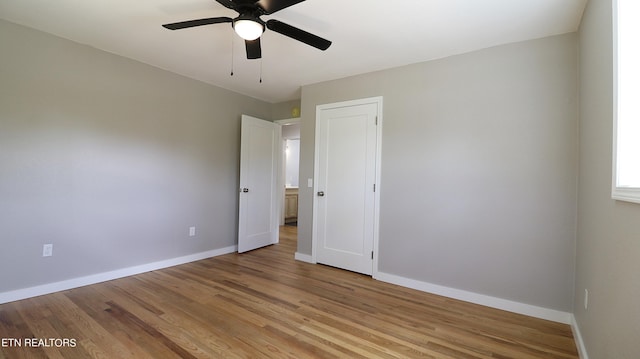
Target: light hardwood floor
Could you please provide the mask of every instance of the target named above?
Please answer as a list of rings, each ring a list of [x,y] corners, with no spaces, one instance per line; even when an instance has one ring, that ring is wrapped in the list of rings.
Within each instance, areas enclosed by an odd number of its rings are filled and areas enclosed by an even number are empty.
[[[569,326],[458,301],[376,281],[369,277],[329,267],[295,261],[295,227],[282,227],[280,244],[243,254],[230,254],[175,267],[25,300],[0,305],[0,338],[67,338],[76,340],[76,347],[24,347],[0,346],[0,358],[415,358],[578,358],[577,352]]]

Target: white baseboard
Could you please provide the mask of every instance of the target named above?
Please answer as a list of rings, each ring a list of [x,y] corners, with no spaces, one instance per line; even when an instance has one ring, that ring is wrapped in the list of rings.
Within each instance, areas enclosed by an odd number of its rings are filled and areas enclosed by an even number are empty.
[[[577,322],[574,315],[571,315],[571,326],[575,342],[578,350],[579,358],[582,359],[589,359],[588,354]]]
[[[375,279],[386,282],[430,293],[499,309],[565,324],[571,324],[571,313],[535,306],[485,295],[443,286],[420,281],[382,272],[376,272]]]
[[[0,304],[6,303],[61,291],[112,280],[151,271],[170,267],[196,261],[221,255],[236,252],[238,247],[236,245],[218,249],[194,254],[140,265],[116,270],[62,281],[1,293],[0,294]]]
[[[305,254],[297,252],[295,254],[295,259],[299,261],[310,263],[316,263],[313,261],[313,257],[310,255]]]

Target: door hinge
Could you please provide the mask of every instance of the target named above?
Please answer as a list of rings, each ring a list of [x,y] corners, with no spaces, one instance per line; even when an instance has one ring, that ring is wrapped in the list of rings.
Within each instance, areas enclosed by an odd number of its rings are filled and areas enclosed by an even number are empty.
[[[377,127],[378,123],[378,116],[376,116],[375,119],[375,124]]]
[[[376,192],[376,184],[373,184],[373,192]]]
[[[375,252],[371,251],[371,259],[375,258],[374,257],[374,253]]]

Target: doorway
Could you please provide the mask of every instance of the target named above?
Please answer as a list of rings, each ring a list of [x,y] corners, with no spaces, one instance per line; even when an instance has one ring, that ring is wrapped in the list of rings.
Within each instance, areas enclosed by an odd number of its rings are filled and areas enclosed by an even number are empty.
[[[317,262],[369,275],[376,273],[379,212],[380,153],[382,114],[382,97],[366,99],[317,106],[316,117],[316,141],[314,175],[313,246],[313,256]]]
[[[284,183],[281,184],[281,188],[284,188],[281,198],[280,215],[281,217],[280,224],[288,226],[297,226],[298,212],[299,178],[300,148],[300,118],[291,118],[293,119],[279,120],[274,122],[281,125],[282,130],[281,134],[282,142],[282,160],[281,177]]]

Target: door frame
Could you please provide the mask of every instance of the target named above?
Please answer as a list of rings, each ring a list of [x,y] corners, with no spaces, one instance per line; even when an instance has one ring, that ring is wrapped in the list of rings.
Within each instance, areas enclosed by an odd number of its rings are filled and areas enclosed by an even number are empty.
[[[284,225],[285,216],[284,212],[285,204],[285,165],[286,161],[285,156],[285,147],[286,139],[282,135],[282,128],[286,125],[297,124],[301,123],[301,117],[296,117],[294,118],[285,119],[277,120],[273,121],[273,122],[281,125],[281,154],[279,162],[279,167],[278,190],[279,206],[280,226]]]
[[[372,277],[377,278],[378,274],[379,242],[380,195],[381,189],[381,158],[382,138],[383,116],[383,96],[374,97],[324,104],[316,106],[315,125],[314,164],[313,191],[312,238],[312,262],[317,264],[317,248],[318,244],[317,233],[317,226],[318,200],[316,194],[319,189],[317,188],[319,169],[319,162],[320,132],[318,129],[319,118],[322,110],[370,104],[377,104],[377,109],[376,144],[375,179],[376,189],[374,193],[374,207],[373,260]]]

